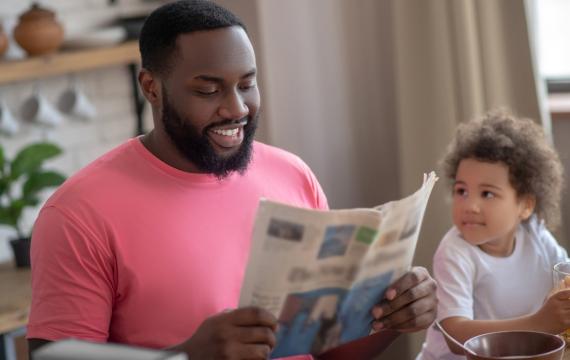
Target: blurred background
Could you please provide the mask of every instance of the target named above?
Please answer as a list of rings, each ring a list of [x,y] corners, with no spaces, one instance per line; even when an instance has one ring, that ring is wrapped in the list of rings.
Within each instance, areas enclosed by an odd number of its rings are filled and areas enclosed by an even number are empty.
[[[503,106],[542,124],[557,148],[568,172],[570,168],[570,79],[570,0],[503,0],[497,1],[457,0],[217,0],[243,18],[248,28],[257,54],[263,109],[258,139],[298,154],[310,165],[323,186],[332,208],[373,206],[408,195],[420,185],[423,173],[438,169],[437,164],[458,123],[477,117],[492,108]],[[0,51],[3,34],[6,42],[0,62],[0,142],[8,158],[29,143],[47,139],[61,146],[65,152],[49,165],[69,176],[100,155],[133,136],[151,128],[150,111],[142,103],[131,79],[137,68],[136,31],[143,18],[164,1],[134,0],[46,0],[42,1],[2,0],[0,4]],[[416,253],[415,264],[429,267],[438,242],[451,224],[447,180],[441,179],[430,199]],[[424,333],[402,336],[381,359],[413,359],[420,348]],[[570,197],[565,190],[562,227],[555,232],[561,244],[568,248],[570,232]],[[89,102],[81,110],[66,108],[61,104],[63,93],[72,88]],[[14,236],[11,229],[0,227],[0,263],[12,260],[8,239]],[[31,111],[28,99],[39,96],[56,110],[47,118]],[[40,42],[54,45],[33,55],[33,31],[39,27],[52,36]],[[22,226],[30,230],[37,213],[37,208],[26,209]],[[44,23],[28,23],[39,16]],[[92,112],[78,113],[86,107]],[[14,38],[19,25],[21,34]],[[25,20],[29,26],[22,31]]]

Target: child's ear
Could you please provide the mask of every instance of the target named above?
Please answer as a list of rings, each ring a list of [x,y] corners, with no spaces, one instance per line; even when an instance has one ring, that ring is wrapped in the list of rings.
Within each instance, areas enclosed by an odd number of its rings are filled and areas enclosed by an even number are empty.
[[[527,194],[521,197],[520,198],[520,204],[521,206],[520,211],[521,209],[520,216],[521,220],[524,221],[528,219],[533,213],[536,205],[536,200],[535,196]]]

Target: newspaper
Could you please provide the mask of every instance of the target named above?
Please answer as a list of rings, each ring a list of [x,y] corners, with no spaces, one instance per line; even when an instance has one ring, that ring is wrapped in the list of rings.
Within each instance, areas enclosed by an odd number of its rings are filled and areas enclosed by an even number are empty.
[[[381,300],[388,286],[410,269],[422,220],[432,188],[437,180],[434,172],[424,176],[423,185],[413,194],[400,200],[386,203],[375,208],[367,208],[325,211],[301,208],[261,199],[252,235],[252,247],[240,298],[240,306],[258,306],[268,310],[278,318],[277,345],[271,357],[279,357],[301,354],[319,354],[334,347],[371,334],[371,308]]]

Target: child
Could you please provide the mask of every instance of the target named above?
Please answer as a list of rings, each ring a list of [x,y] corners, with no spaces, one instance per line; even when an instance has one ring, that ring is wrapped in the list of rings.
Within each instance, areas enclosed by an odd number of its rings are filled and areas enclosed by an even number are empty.
[[[499,110],[487,114],[480,120],[468,122],[460,125],[443,161],[444,172],[453,184],[453,226],[443,238],[434,256],[434,274],[438,284],[438,319],[449,334],[461,343],[474,336],[489,332],[509,330],[533,330],[559,334],[570,325],[570,290],[564,290],[549,297],[552,286],[552,268],[558,262],[567,260],[567,254],[546,228],[545,224],[552,228],[558,225],[563,171],[557,153],[552,149],[539,126],[529,119],[518,119],[506,112]],[[463,359],[461,350],[445,340],[442,334],[432,325],[417,360],[446,359]]]

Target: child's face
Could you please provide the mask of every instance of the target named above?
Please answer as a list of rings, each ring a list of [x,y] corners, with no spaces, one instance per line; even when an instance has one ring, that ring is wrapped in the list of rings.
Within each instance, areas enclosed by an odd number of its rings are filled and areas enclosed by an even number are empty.
[[[528,196],[522,198],[518,197],[509,180],[509,168],[503,163],[493,163],[483,162],[473,159],[463,159],[460,163],[456,176],[453,192],[453,221],[466,241],[473,245],[478,246],[484,251],[494,256],[507,256],[512,252],[514,241],[514,235],[518,224],[530,216],[534,208],[534,200]]]

